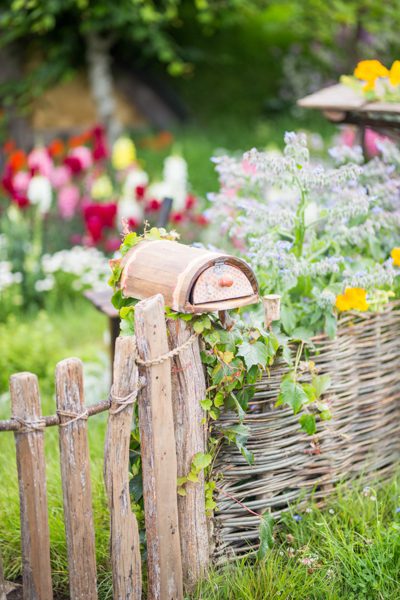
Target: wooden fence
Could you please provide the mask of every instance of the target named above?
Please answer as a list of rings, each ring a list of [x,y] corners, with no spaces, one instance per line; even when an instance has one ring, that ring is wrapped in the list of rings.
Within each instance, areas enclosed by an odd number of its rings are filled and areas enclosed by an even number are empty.
[[[29,372],[11,376],[10,387],[12,414],[10,421],[0,421],[0,431],[14,431],[20,496],[23,595],[25,600],[53,600],[44,449],[45,428],[58,425],[65,528],[68,556],[70,596],[71,600],[97,600],[95,545],[88,443],[88,419],[99,412],[108,411],[104,461],[104,477],[110,512],[110,547],[114,600],[142,600],[142,568],[138,524],[131,507],[129,492],[129,447],[134,403],[138,403],[141,445],[147,550],[147,596],[149,600],[182,600],[184,587],[188,590],[205,572],[209,559],[209,545],[204,503],[204,479],[187,485],[187,496],[177,496],[177,477],[188,474],[193,455],[206,449],[206,433],[199,401],[205,396],[205,383],[198,340],[188,325],[179,320],[165,323],[163,296],[157,295],[138,303],[135,312],[136,337],[119,337],[116,342],[112,388],[109,400],[87,407],[84,403],[82,363],[74,358],[63,360],[56,367],[56,415],[42,417],[37,377]],[[5,600],[5,587],[0,558],[0,600]]]

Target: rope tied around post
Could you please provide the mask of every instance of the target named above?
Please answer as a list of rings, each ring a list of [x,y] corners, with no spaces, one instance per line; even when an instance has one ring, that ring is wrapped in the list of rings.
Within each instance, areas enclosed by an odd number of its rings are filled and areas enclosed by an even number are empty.
[[[191,346],[198,337],[199,334],[193,333],[183,344],[160,356],[156,358],[147,360],[143,360],[137,357],[136,356],[135,361],[139,366],[149,367],[159,365],[172,358],[180,354],[182,351]]]
[[[110,404],[109,415],[115,415],[119,413],[127,407],[134,404],[137,398],[139,392],[145,384],[145,380],[144,377],[140,377],[136,389],[135,389],[125,396],[121,397],[116,395],[114,392],[114,386],[112,387],[110,395]],[[113,404],[119,405],[114,409],[112,408]]]
[[[64,423],[60,422],[58,427],[65,427],[79,420],[87,420],[89,415],[87,410],[85,410],[81,413],[77,413],[68,411],[60,410],[61,409],[57,410],[57,415],[60,417],[66,417],[70,420],[64,422]]]
[[[13,416],[12,419],[18,422],[22,426],[15,433],[21,433],[25,434],[35,432],[43,431],[46,426],[46,422],[44,418],[40,417],[36,419],[30,420],[26,420],[21,417]]]

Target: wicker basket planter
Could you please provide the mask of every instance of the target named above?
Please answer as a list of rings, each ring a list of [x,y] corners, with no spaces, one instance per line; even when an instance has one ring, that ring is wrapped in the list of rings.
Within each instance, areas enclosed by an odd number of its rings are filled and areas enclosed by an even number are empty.
[[[296,416],[287,408],[274,408],[281,378],[286,369],[284,364],[276,364],[258,384],[257,391],[245,420],[250,429],[248,447],[254,453],[255,463],[250,467],[235,447],[226,445],[220,451],[215,466],[215,474],[221,477],[219,487],[258,513],[269,508],[275,516],[285,510],[289,503],[297,501],[311,494],[322,501],[334,484],[340,480],[354,478],[362,474],[366,478],[387,477],[392,473],[400,459],[400,305],[393,303],[380,313],[350,314],[341,319],[336,339],[330,340],[324,336],[314,338],[316,350],[314,359],[320,373],[330,373],[332,383],[329,393],[332,403],[332,421],[319,423],[317,435],[312,438],[300,431]],[[227,496],[221,494],[214,522],[215,544],[215,558],[221,558],[230,554],[241,555],[249,552],[257,545],[259,520]],[[225,413],[221,418],[224,424],[237,423],[237,416]]]

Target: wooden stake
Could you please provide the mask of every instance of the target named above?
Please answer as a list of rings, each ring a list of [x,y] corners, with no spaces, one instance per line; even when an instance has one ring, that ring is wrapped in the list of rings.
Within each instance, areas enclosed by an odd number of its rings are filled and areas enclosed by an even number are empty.
[[[148,600],[183,600],[182,566],[178,520],[177,497],[177,466],[171,391],[171,361],[168,359],[159,364],[139,369],[146,378],[146,385],[139,394],[139,416],[143,477],[143,485],[148,561]],[[135,310],[135,327],[139,357],[146,361],[160,357],[169,351],[164,311],[164,302],[161,293],[137,303]]]
[[[0,551],[0,600],[7,600],[6,597],[6,585],[4,577],[3,565],[1,553]]]
[[[132,418],[134,406],[130,401],[136,401],[136,397],[132,397],[132,392],[137,392],[138,382],[138,369],[135,363],[136,346],[134,337],[118,337],[116,341],[115,352],[112,398],[108,421],[105,448],[104,474],[111,519],[111,542],[110,546],[113,581],[113,600],[141,600],[142,592],[141,562],[139,533],[137,519],[131,509],[129,490],[129,453]],[[124,398],[128,404],[123,405]]]
[[[189,473],[194,454],[206,452],[206,427],[202,422],[205,415],[199,403],[206,397],[206,385],[204,371],[200,355],[199,341],[197,338],[192,345],[184,349],[173,360],[172,372],[173,400],[178,476],[184,476]],[[204,473],[200,473],[198,483],[188,482],[185,487],[186,496],[178,496],[179,527],[181,540],[182,562],[185,587],[189,589],[205,574],[209,560],[209,547],[207,521],[205,511],[205,496]],[[183,321],[170,319],[167,324],[171,349],[178,347],[185,343],[193,333],[192,327]]]
[[[83,373],[81,360],[74,358],[64,360],[57,364],[56,371],[56,400],[61,424],[59,428],[60,457],[64,507],[64,516],[68,553],[70,594],[71,600],[97,600],[95,545],[91,492],[90,467],[87,433],[87,420],[78,417],[84,413]]]
[[[262,296],[262,300],[264,308],[264,324],[266,328],[270,328],[273,322],[280,319],[280,306],[281,296],[276,294]]]
[[[53,596],[51,579],[50,552],[44,446],[44,434],[41,410],[39,390],[37,377],[30,373],[21,373],[12,376],[10,380],[10,388],[12,408],[12,416],[21,422],[23,429],[15,434],[20,500],[22,552],[23,566],[23,594],[24,600],[52,600]]]

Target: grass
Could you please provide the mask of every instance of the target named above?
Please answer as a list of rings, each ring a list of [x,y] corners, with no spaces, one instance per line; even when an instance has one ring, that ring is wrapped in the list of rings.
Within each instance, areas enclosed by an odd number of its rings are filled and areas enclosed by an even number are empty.
[[[308,508],[297,515],[293,509],[286,514],[280,527],[275,534],[275,545],[261,564],[249,559],[243,559],[211,573],[208,580],[202,583],[192,598],[198,600],[267,600],[271,599],[318,600],[398,600],[400,596],[400,515],[397,511],[400,504],[400,478],[396,477],[391,483],[375,488],[364,488],[362,481],[356,486],[339,486],[327,507],[321,510],[310,504]]]
[[[360,600],[400,600],[400,513],[396,512],[400,504],[400,476],[389,483],[375,488],[364,489],[363,484],[339,486],[325,509],[319,510],[311,501],[307,507],[292,507],[275,530],[275,544],[263,562],[246,558],[214,570],[192,595],[190,600],[265,600],[277,598],[299,600]],[[53,372],[56,361],[67,356],[78,355],[86,361],[86,391],[89,403],[104,398],[108,385],[104,337],[105,319],[87,304],[83,302],[67,312],[38,318],[27,317],[22,323],[1,325],[0,334],[12,341],[10,355],[14,357],[8,366],[10,373],[24,365],[25,370],[40,366],[37,355],[29,353],[29,340],[36,340],[37,330],[46,329],[46,342],[40,350]],[[12,433],[1,433],[0,439],[0,541],[7,578],[17,579],[21,572],[19,508],[14,443]],[[89,438],[99,589],[99,600],[111,599],[111,579],[109,559],[109,523],[102,476],[104,439],[106,419],[104,414],[90,420]],[[66,592],[68,577],[59,465],[57,430],[51,427],[46,433],[47,476],[53,581],[58,597]],[[43,409],[46,414],[53,413],[55,408],[49,371],[45,369],[40,375]],[[0,405],[0,418],[9,417],[8,394],[2,394]]]
[[[106,319],[86,302],[82,302],[64,309],[61,313],[32,315],[24,319],[12,320],[0,325],[0,338],[3,344],[0,362],[3,386],[0,398],[0,419],[9,418],[10,412],[9,398],[3,380],[16,371],[29,370],[39,374],[43,414],[52,414],[56,411],[53,390],[53,374],[56,363],[66,357],[77,356],[84,361],[86,401],[90,403],[104,399],[109,385],[106,338],[105,333],[107,325]],[[19,578],[21,571],[19,507],[14,438],[12,433],[0,433],[0,544],[7,578],[14,579]],[[103,413],[90,420],[89,435],[93,504],[95,519],[97,560],[100,585],[99,590],[102,599],[109,598],[111,578],[108,561],[109,525],[103,482],[103,449],[106,421],[106,417]],[[66,592],[68,579],[59,459],[57,428],[46,429],[45,444],[51,549],[54,590],[58,593]]]

